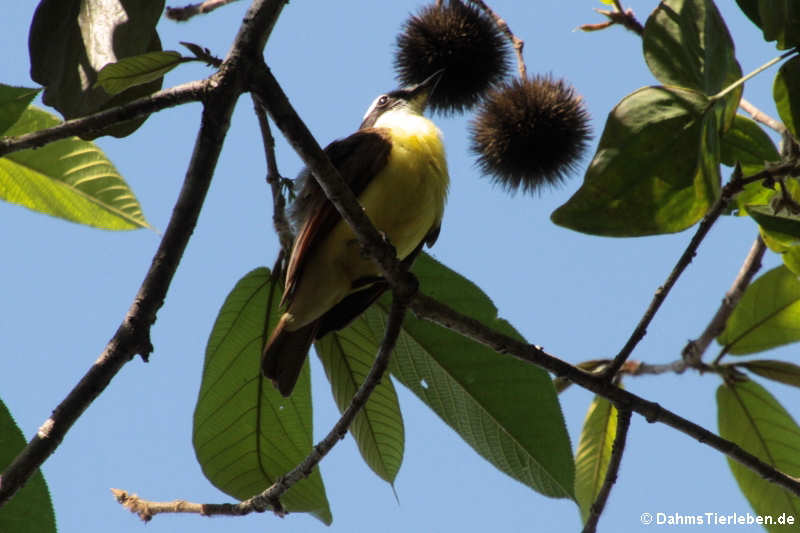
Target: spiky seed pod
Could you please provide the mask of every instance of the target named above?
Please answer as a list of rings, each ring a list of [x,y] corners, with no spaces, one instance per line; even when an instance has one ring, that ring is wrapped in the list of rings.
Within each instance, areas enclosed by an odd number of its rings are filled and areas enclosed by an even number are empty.
[[[398,80],[404,85],[419,83],[438,70],[445,69],[444,75],[432,95],[429,105],[433,110],[444,113],[461,112],[474,106],[488,89],[502,80],[509,71],[508,43],[492,20],[476,7],[464,4],[459,0],[452,0],[440,6],[428,5],[407,20],[397,39],[397,48],[394,62]]]
[[[478,164],[482,171],[512,193],[521,188],[525,192],[535,191],[544,185],[555,185],[561,182],[579,163],[591,137],[588,113],[582,99],[565,80],[554,80],[551,76],[538,76],[522,80],[518,79],[490,91],[471,124],[471,149],[478,157]]]

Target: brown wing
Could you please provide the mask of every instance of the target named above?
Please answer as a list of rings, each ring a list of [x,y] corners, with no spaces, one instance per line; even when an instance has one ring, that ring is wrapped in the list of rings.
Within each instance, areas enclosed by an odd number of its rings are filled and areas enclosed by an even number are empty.
[[[334,141],[325,148],[325,152],[357,197],[361,194],[375,175],[385,166],[392,148],[386,130],[377,127],[356,132],[345,139]],[[303,198],[305,216],[295,241],[287,269],[285,289],[282,304],[291,302],[306,259],[317,244],[323,240],[341,218],[339,213],[325,196],[321,188],[314,177],[309,175],[298,198]]]

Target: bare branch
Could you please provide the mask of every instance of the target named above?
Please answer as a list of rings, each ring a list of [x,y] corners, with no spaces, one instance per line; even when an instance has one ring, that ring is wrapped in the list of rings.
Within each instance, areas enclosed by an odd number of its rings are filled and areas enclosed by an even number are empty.
[[[355,417],[361,410],[387,370],[391,354],[396,344],[412,293],[399,294],[395,293],[382,343],[372,367],[347,408],[326,436],[313,447],[309,455],[296,467],[278,479],[275,483],[260,494],[238,504],[197,504],[178,500],[171,502],[150,502],[116,489],[113,491],[118,501],[145,521],[160,513],[194,513],[208,516],[217,515],[242,515],[254,512],[263,512],[271,508],[277,514],[281,516],[287,514],[280,501],[281,496],[295,484],[310,475],[314,469],[327,454],[346,434]]]
[[[273,199],[273,224],[280,241],[281,248],[288,257],[295,237],[286,214],[286,200],[282,192],[283,179],[278,169],[275,153],[275,143],[263,105],[255,93],[251,93],[255,110],[262,136],[267,166],[266,181],[270,187]]]
[[[768,115],[759,109],[747,100],[741,97],[739,104],[739,107],[751,115],[754,120],[763,124],[782,135],[786,133],[787,129],[784,124]]]
[[[755,240],[732,285],[725,295],[719,308],[701,335],[698,339],[689,341],[682,351],[683,360],[690,366],[695,366],[700,363],[702,356],[711,343],[724,329],[728,319],[743,295],[745,290],[761,267],[761,262],[766,250],[765,243],[759,235]]]
[[[640,23],[631,9],[624,9],[619,0],[614,0],[614,10],[595,9],[596,12],[606,17],[608,21],[604,23],[596,24],[584,24],[578,28],[584,31],[594,31],[607,28],[613,25],[618,24],[635,33],[640,36],[643,34],[644,26]]]
[[[595,533],[597,524],[606,504],[612,488],[617,479],[626,442],[631,419],[631,411],[627,410],[618,410],[617,426],[615,438],[612,447],[612,451],[603,485],[590,509],[590,514],[583,528],[583,533]]]
[[[24,149],[40,147],[54,141],[77,135],[89,134],[101,131],[108,126],[150,114],[161,110],[190,102],[202,100],[207,89],[208,81],[193,81],[143,97],[122,105],[94,113],[85,117],[69,120],[53,127],[42,130],[13,137],[0,137],[0,157]]]
[[[478,6],[486,12],[494,21],[497,26],[507,37],[510,40],[516,55],[518,70],[521,79],[527,79],[526,67],[523,55],[524,41],[516,36],[511,30],[506,21],[493,10],[482,0],[469,0]]]
[[[123,321],[103,352],[80,381],[43,424],[36,435],[0,475],[0,506],[8,501],[27,480],[55,450],[76,420],[105,389],[123,365],[139,354],[146,360],[151,351],[150,329],[155,320],[157,311],[162,305],[173,276],[195,226],[209,186],[235,104],[243,89],[243,77],[249,69],[248,63],[242,61],[242,54],[260,57],[267,38],[285,2],[276,0],[254,0],[247,14],[230,53],[219,73],[209,79],[201,125],[184,183],[169,223],[148,272]]]
[[[166,17],[179,22],[187,21],[196,15],[205,14],[230,3],[237,0],[206,0],[202,2],[188,5],[181,7],[166,7]]]
[[[418,294],[411,303],[410,308],[418,317],[441,325],[489,347],[501,354],[508,354],[528,363],[534,364],[609,400],[620,410],[630,410],[643,416],[650,423],[661,422],[719,451],[757,473],[765,479],[782,487],[800,497],[800,480],[779,471],[733,443],[657,404],[616,386],[600,376],[593,375],[577,368],[535,346],[524,343],[493,330],[477,320],[462,314],[423,294]]]
[[[647,328],[679,277],[691,262],[703,240],[719,217],[725,210],[733,196],[742,189],[746,181],[750,182],[750,177],[746,180],[740,177],[736,171],[734,175],[722,190],[720,195],[700,223],[689,244],[679,259],[663,285],[657,289],[653,298],[645,313],[626,343],[604,373],[604,377],[609,380],[614,377],[637,345],[645,335]]]

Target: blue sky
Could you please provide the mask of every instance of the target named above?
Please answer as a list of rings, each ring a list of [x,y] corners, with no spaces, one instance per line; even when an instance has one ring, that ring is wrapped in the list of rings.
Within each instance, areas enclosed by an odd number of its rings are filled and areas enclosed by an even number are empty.
[[[191,419],[200,381],[205,343],[219,307],[237,280],[256,266],[272,265],[277,254],[260,137],[249,98],[241,98],[202,216],[151,335],[155,348],[150,363],[130,362],[82,417],[44,467],[61,532],[142,531],[143,523],[116,504],[108,488],[122,488],[151,500],[230,501],[204,479],[191,446]],[[434,118],[445,134],[452,184],[441,235],[432,254],[479,285],[527,340],[572,363],[616,354],[692,235],[692,230],[675,235],[632,239],[597,238],[553,226],[548,216],[579,187],[589,156],[564,186],[535,195],[507,195],[479,173],[467,151],[466,117]],[[29,438],[100,353],[127,310],[158,244],[159,234],[149,231],[115,233],[86,228],[3,203],[0,208],[2,303],[0,311],[0,394]],[[321,466],[334,519],[331,531],[578,531],[578,508],[569,501],[547,499],[493,469],[410,393],[399,387],[406,427],[406,456],[395,485],[397,496],[363,464],[351,437],[339,444]],[[395,86],[392,64],[394,39],[402,23],[421,2],[294,2],[288,3],[266,48],[266,58],[295,107],[322,145],[353,132],[374,96]],[[639,38],[619,28],[591,34],[574,31],[581,24],[601,21],[598,1],[528,2],[495,0],[491,4],[524,42],[528,72],[567,78],[585,98],[597,140],[608,112],[625,94],[655,82],[643,62]],[[601,522],[600,531],[647,531],[639,522],[640,513],[749,512],[722,455],[675,431],[634,416],[620,477]],[[674,361],[685,343],[703,330],[731,282],[757,233],[748,219],[723,218],[713,230],[632,357],[654,364]],[[193,104],[159,113],[128,139],[98,141],[136,193],[152,226],[164,229],[187,167],[199,121],[200,105]],[[720,379],[691,373],[626,379],[626,387],[712,430],[717,430],[714,394]],[[146,527],[149,533],[189,529],[196,532],[321,531],[325,526],[306,515],[292,515],[282,520],[268,514],[233,519],[159,515]],[[248,3],[241,1],[183,25],[163,20],[158,28],[165,49],[181,49],[177,41],[195,42],[224,57]],[[6,55],[0,82],[30,86],[26,31],[36,3],[13,0],[5,7],[0,44]],[[718,2],[734,38],[741,67],[747,73],[778,54],[731,2]],[[320,363],[312,356],[316,439],[338,418]],[[575,446],[591,394],[573,386],[561,396],[568,428]],[[770,98],[774,68],[747,85],[744,97],[774,116]],[[276,132],[280,172],[293,177],[303,165]],[[206,76],[210,70],[190,63],[167,75],[165,87]],[[800,406],[798,394],[784,385],[767,385],[787,406]],[[643,21],[657,2],[638,0],[629,3]],[[764,270],[779,263],[768,253]],[[791,347],[769,355],[793,356]]]

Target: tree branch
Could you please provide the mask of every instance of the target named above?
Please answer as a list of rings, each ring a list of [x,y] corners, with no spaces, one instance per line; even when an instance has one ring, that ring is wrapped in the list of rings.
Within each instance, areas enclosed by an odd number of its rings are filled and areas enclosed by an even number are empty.
[[[233,2],[234,0],[206,0],[202,2],[191,4],[179,8],[173,7],[166,7],[166,14],[167,18],[180,22],[188,21],[188,20],[197,15],[208,13],[218,8]]]
[[[296,483],[309,476],[319,463],[339,441],[343,439],[356,416],[361,410],[387,370],[390,359],[400,333],[403,320],[414,292],[395,293],[388,318],[383,340],[376,358],[364,381],[356,392],[347,408],[326,436],[316,445],[305,459],[293,469],[282,476],[263,492],[238,504],[199,504],[178,500],[171,502],[151,502],[117,489],[111,489],[119,502],[146,522],[159,513],[194,513],[208,516],[219,515],[242,515],[254,512],[263,512],[271,508],[277,514],[283,517],[286,513],[280,501],[281,496]]]
[[[0,137],[0,156],[25,149],[40,147],[55,141],[77,135],[82,135],[94,133],[104,130],[108,126],[153,113],[161,110],[190,102],[203,100],[207,88],[208,80],[191,82],[157,92],[122,105],[94,113],[85,117],[69,120],[53,127],[13,137]]]
[[[703,354],[714,339],[722,333],[730,316],[743,295],[745,290],[761,267],[761,262],[767,247],[760,235],[755,240],[731,287],[726,293],[719,308],[701,335],[698,339],[689,341],[682,351],[682,357],[688,366],[695,366],[700,363]]]
[[[631,419],[631,410],[618,410],[616,435],[612,447],[612,451],[605,478],[602,487],[590,509],[590,514],[581,533],[595,533],[597,524],[606,504],[612,488],[617,479],[626,442]]]
[[[502,354],[508,354],[528,363],[534,364],[609,400],[621,411],[630,410],[644,416],[649,423],[661,422],[719,451],[757,473],[765,479],[782,487],[800,497],[800,480],[777,470],[735,444],[657,404],[616,386],[602,377],[585,372],[547,353],[540,348],[514,339],[489,328],[477,320],[462,314],[423,294],[418,294],[411,303],[410,308],[419,317],[457,332]]]
[[[184,183],[169,223],[144,280],[125,318],[99,358],[40,428],[36,435],[0,475],[0,506],[8,501],[27,480],[55,450],[76,420],[103,391],[120,369],[138,353],[146,360],[153,348],[150,339],[150,329],[165,298],[167,291],[196,223],[212,177],[236,100],[243,90],[243,79],[248,64],[242,61],[242,55],[247,53],[261,57],[261,51],[284,2],[275,0],[254,0],[245,18],[229,55],[219,72],[208,80],[201,125]]]
[[[743,98],[740,99],[739,107],[751,115],[754,120],[763,124],[782,135],[788,130],[785,125],[763,112],[747,100]]]
[[[286,214],[286,200],[282,192],[283,179],[278,169],[275,153],[275,144],[263,104],[255,93],[251,94],[262,137],[267,167],[266,181],[271,190],[273,201],[273,225],[278,236],[281,246],[287,257],[290,253],[294,238],[294,233]]]
[[[645,313],[628,340],[621,350],[604,372],[603,376],[609,380],[614,377],[630,355],[636,346],[646,334],[647,328],[677,280],[691,262],[703,240],[719,217],[725,210],[735,194],[742,190],[745,184],[750,182],[751,178],[743,179],[736,170],[731,179],[723,188],[720,195],[700,223],[689,244],[679,259],[663,285],[657,289],[652,300]]]

